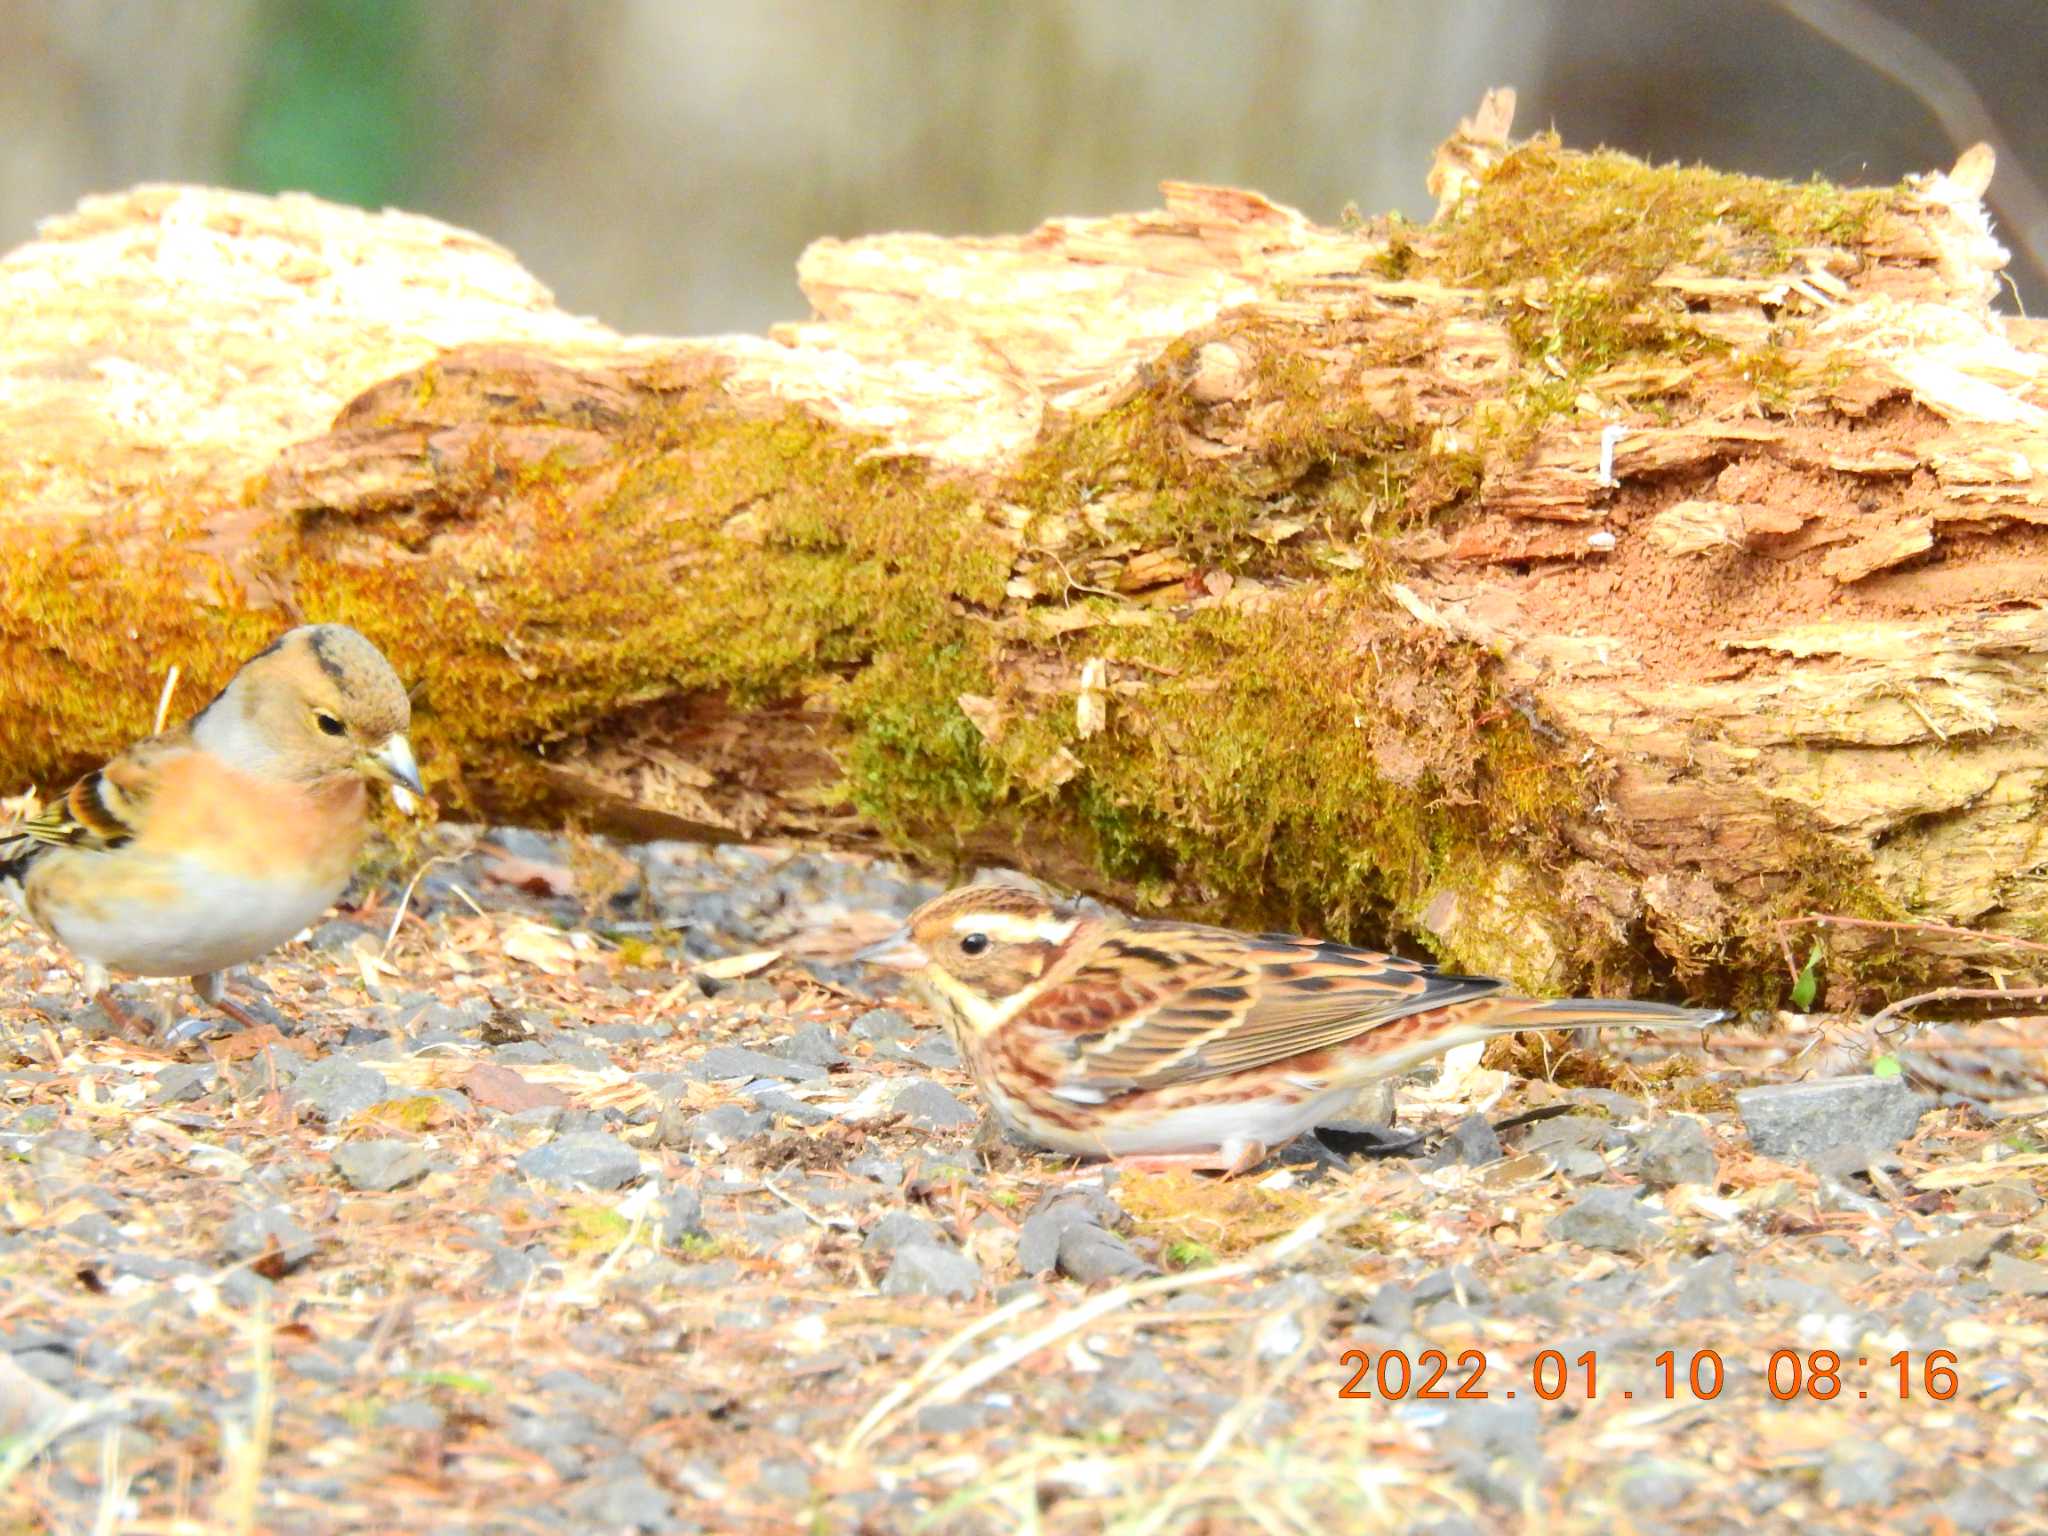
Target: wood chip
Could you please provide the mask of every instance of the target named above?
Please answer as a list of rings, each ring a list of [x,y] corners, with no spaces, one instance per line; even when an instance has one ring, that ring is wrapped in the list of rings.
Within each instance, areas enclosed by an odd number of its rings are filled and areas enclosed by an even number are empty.
[[[782,958],[783,952],[780,948],[740,953],[708,960],[693,968],[695,974],[715,980],[734,980],[753,975],[766,969]]]
[[[531,1109],[548,1107],[567,1108],[572,1102],[570,1096],[559,1088],[530,1081],[512,1068],[492,1063],[479,1063],[461,1077],[456,1085],[481,1107],[515,1114]]]

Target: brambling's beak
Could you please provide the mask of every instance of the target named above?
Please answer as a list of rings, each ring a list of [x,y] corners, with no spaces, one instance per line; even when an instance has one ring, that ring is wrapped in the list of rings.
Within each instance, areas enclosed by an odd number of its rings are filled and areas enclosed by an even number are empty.
[[[856,953],[851,959],[862,963],[907,972],[922,971],[931,963],[929,957],[913,937],[909,928],[905,927]]]
[[[358,766],[366,776],[389,784],[394,802],[402,812],[412,813],[425,794],[409,741],[403,734],[393,734],[376,750],[363,754],[358,760]]]

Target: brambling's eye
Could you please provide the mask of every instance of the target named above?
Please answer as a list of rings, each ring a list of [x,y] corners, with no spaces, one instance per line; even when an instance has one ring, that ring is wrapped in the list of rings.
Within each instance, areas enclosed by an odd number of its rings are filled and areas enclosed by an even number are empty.
[[[335,737],[339,737],[345,734],[345,727],[342,721],[330,714],[323,712],[315,712],[315,719],[317,726],[324,734]]]
[[[982,933],[970,933],[961,938],[960,945],[962,953],[971,957],[981,954],[988,948],[990,941],[987,935]]]

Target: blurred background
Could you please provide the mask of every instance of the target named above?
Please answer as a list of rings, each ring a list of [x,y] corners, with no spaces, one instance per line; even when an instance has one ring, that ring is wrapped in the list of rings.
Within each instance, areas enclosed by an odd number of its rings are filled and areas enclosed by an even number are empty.
[[[0,249],[88,193],[155,179],[312,191],[336,200],[431,213],[502,241],[571,308],[632,332],[746,331],[805,314],[793,263],[808,240],[908,227],[952,234],[1022,230],[1049,216],[1152,207],[1162,177],[1245,184],[1330,222],[1346,207],[1427,215],[1423,181],[1433,148],[1495,83],[1519,88],[1518,135],[1553,125],[1569,143],[1777,176],[1877,183],[1951,163],[1960,147],[1985,138],[2000,151],[1992,199],[2013,258],[2014,306],[2048,310],[2048,116],[2034,104],[2048,73],[2048,0],[1015,0],[1015,4],[886,0],[0,0]]]

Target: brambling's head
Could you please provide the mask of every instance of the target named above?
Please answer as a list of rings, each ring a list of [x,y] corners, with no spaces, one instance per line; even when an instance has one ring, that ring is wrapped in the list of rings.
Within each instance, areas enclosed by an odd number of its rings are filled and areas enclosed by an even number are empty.
[[[406,732],[411,722],[411,703],[402,682],[380,651],[357,631],[342,625],[320,624],[294,628],[248,662],[191,725],[199,744],[246,771],[300,783],[315,783],[352,774],[389,784],[402,809],[411,809],[411,796],[424,793]]]
[[[958,888],[918,907],[902,930],[855,956],[868,963],[915,974],[979,1029],[1008,1001],[1036,984],[1065,950],[1083,920],[1079,914],[1065,910],[1034,890],[1002,885],[981,885]]]

